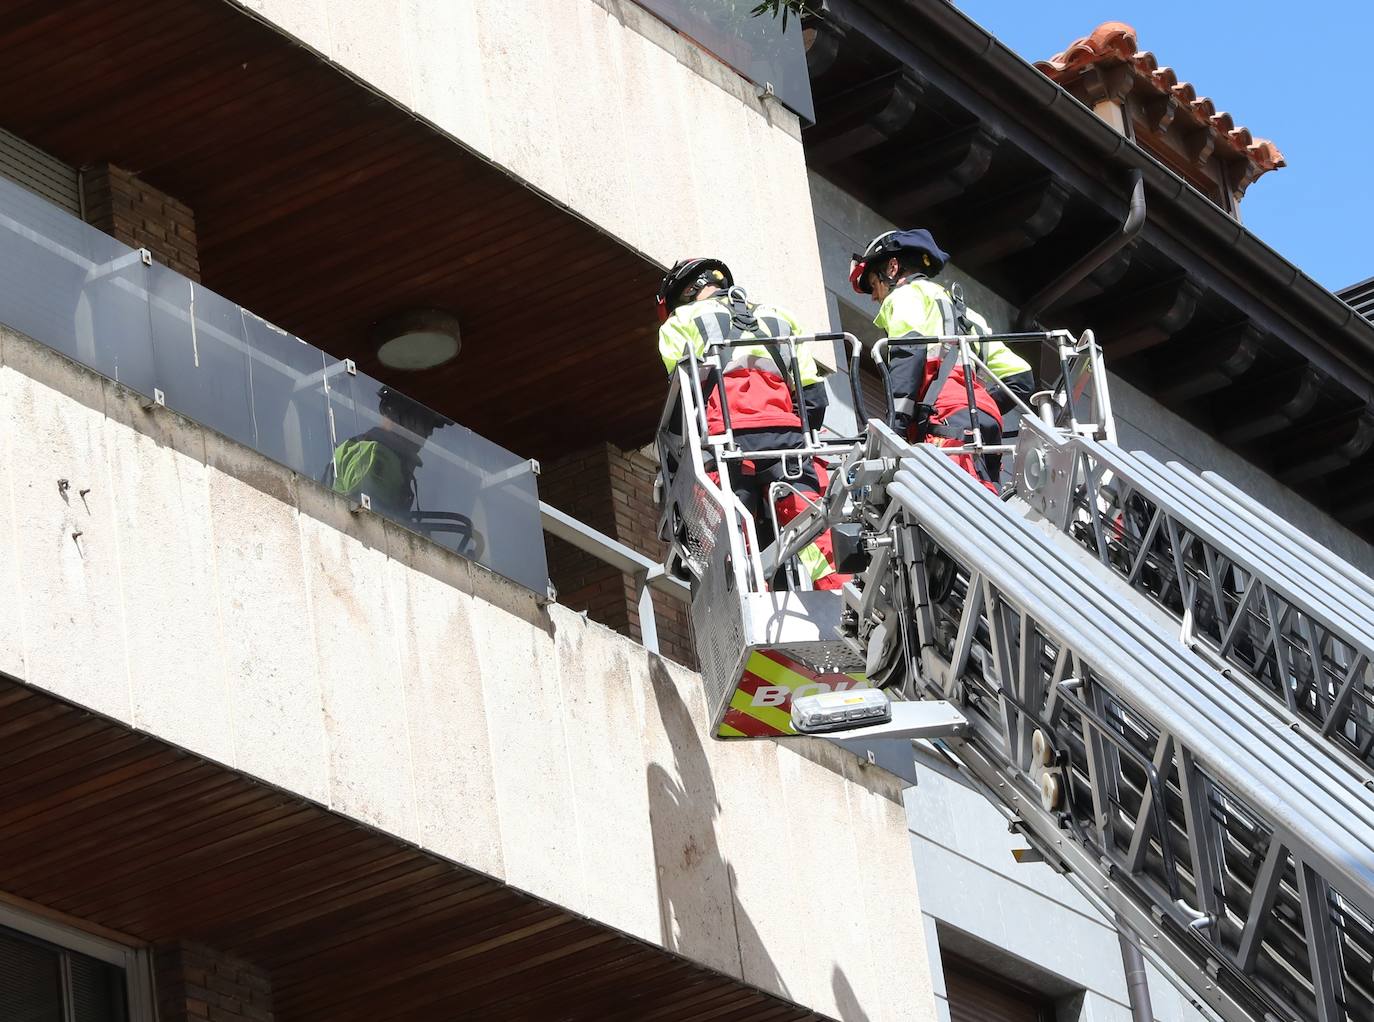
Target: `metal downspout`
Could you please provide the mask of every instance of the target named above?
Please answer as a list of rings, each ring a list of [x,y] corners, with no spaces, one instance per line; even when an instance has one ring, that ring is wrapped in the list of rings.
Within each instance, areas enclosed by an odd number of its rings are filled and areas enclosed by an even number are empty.
[[[1139,946],[1119,913],[1115,920],[1119,940],[1128,997],[1133,1022],[1154,1022],[1145,962]]]
[[[1081,258],[1059,277],[1052,281],[1025,303],[1017,321],[1017,330],[1033,330],[1038,317],[1133,239],[1143,227],[1146,216],[1146,204],[1142,170],[1134,169],[1130,171],[1132,189],[1128,213],[1120,228],[1107,237]]]

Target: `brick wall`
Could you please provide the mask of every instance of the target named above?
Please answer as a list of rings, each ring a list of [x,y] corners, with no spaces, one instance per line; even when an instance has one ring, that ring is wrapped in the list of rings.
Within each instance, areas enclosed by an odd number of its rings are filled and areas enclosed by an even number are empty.
[[[205,946],[186,942],[158,946],[154,960],[159,1022],[273,1022],[270,978],[267,973],[248,962],[225,955]]]
[[[82,178],[83,198],[88,222],[130,246],[148,248],[155,260],[196,281],[201,280],[194,216],[187,205],[148,184],[129,172],[108,163],[84,169]]]
[[[642,452],[611,449],[608,464],[617,540],[659,562],[665,557],[667,544],[657,538],[658,508],[653,501],[653,486],[657,473],[657,464]],[[687,604],[661,593],[654,593],[652,597],[660,649],[665,656],[690,666],[696,665],[691,636]],[[622,576],[630,636],[640,637],[638,606],[632,580]]]
[[[541,467],[540,498],[653,560],[661,560],[666,547],[656,537],[657,511],[652,496],[656,467],[650,458],[636,451],[623,451],[609,444],[600,444]],[[637,601],[632,579],[592,556],[551,537],[546,541],[551,579],[558,590],[560,602],[621,633],[638,640],[641,636]],[[690,666],[695,664],[686,605],[656,592],[653,597],[660,650],[665,656]]]

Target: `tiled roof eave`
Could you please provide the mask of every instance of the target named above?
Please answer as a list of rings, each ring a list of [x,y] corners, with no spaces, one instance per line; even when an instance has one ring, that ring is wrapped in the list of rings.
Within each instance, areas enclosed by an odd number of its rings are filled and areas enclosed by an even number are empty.
[[[1286,165],[1283,155],[1271,140],[1255,137],[1245,126],[1237,126],[1229,113],[1217,110],[1210,97],[1199,96],[1191,83],[1179,80],[1172,68],[1160,65],[1153,52],[1138,50],[1135,30],[1124,22],[1106,22],[1049,60],[1036,62],[1034,66],[1053,81],[1064,86],[1092,68],[1108,70],[1125,64],[1133,69],[1136,87],[1161,97],[1172,98],[1183,112],[1200,127],[1216,131],[1218,143],[1251,165],[1251,179]]]

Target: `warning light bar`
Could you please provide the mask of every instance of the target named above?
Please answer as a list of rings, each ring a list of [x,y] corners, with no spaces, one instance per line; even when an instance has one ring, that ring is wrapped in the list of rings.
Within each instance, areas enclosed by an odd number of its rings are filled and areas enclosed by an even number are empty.
[[[881,690],[863,688],[819,693],[793,698],[791,710],[791,718],[794,729],[803,734],[822,733],[887,723],[891,720],[892,711],[889,699]]]

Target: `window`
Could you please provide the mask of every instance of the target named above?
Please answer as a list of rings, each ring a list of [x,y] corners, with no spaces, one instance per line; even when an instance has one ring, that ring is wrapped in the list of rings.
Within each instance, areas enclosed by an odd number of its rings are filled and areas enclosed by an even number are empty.
[[[1056,1016],[1053,1002],[1043,994],[1005,979],[983,966],[942,952],[942,956],[951,1022],[1054,1022]]]
[[[128,1022],[124,969],[11,929],[0,927],[0,1018],[10,1022]]]
[[[151,1022],[153,998],[151,964],[147,950],[108,940],[0,900],[0,1022]]]

